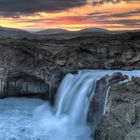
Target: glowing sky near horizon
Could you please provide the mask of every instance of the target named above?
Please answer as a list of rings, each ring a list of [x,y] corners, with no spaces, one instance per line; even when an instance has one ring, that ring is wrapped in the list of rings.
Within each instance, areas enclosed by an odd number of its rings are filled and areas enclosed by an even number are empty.
[[[70,0],[43,0],[29,0],[15,0],[0,0],[0,26],[30,30],[40,30],[50,28],[62,28],[70,30],[78,30],[80,29],[93,27],[97,28],[103,28],[113,30],[135,30],[140,29],[140,0]]]

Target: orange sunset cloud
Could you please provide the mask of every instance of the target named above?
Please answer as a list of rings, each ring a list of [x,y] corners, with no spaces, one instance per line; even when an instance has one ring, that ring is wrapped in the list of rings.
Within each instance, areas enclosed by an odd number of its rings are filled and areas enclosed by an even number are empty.
[[[47,10],[28,12],[16,12],[10,15],[9,12],[6,16],[5,12],[1,11],[0,14],[1,18],[0,19],[0,26],[1,26],[24,29],[29,30],[37,30],[51,28],[62,28],[70,30],[79,30],[85,28],[95,27],[99,27],[112,30],[133,30],[140,29],[140,1],[138,0],[123,0],[119,2],[103,2],[104,0],[99,1],[89,0],[85,3],[81,5],[72,6],[60,9],[52,10],[51,9]]]

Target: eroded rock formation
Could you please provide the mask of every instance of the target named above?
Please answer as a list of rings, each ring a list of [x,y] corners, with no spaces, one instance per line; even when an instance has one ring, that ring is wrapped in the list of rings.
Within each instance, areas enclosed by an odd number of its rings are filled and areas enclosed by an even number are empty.
[[[77,69],[82,69],[86,68],[91,69],[140,69],[140,36],[139,31],[135,33],[127,33],[119,35],[115,35],[91,36],[79,37],[71,39],[60,40],[50,39],[29,39],[25,38],[21,39],[0,39],[0,78],[5,81],[9,75],[11,78],[14,73],[24,73],[35,77],[44,80],[48,88],[47,92],[52,95],[50,97],[55,97],[56,90],[62,78],[69,72],[73,72],[79,70]]]
[[[140,78],[132,78],[132,80],[126,83],[121,83],[113,85],[110,90],[109,93],[108,101],[107,106],[107,111],[103,119],[99,125],[97,130],[96,131],[95,136],[95,140],[139,140],[140,138]]]
[[[35,96],[43,98],[45,98],[49,99],[48,89],[48,85],[46,84],[44,80],[41,79],[31,75],[29,75],[25,73],[14,73],[11,75],[7,75],[9,76],[5,78],[7,79],[1,79],[0,84],[1,89],[0,94],[0,96],[1,98],[15,96],[25,96],[30,97]]]
[[[98,124],[99,124],[102,118],[105,113],[106,110],[105,109],[106,104],[107,100],[106,98],[108,95],[108,93],[109,87],[115,84],[123,81],[127,79],[128,79],[128,77],[119,72],[118,72],[116,73],[115,73],[111,76],[107,75],[103,77],[99,80],[97,81],[95,89],[95,93],[91,101],[89,109],[88,118],[87,118],[90,123],[92,122],[93,124],[92,123],[93,130],[94,132],[94,128],[95,130]]]

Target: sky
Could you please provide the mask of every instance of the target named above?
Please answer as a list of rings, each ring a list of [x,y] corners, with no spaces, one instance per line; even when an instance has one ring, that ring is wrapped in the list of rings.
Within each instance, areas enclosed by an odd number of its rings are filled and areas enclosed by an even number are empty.
[[[34,31],[42,30],[50,28],[61,28],[69,30],[79,30],[85,28],[102,28],[112,30],[136,30],[140,29],[140,0],[0,0],[0,26],[8,27],[13,28],[18,28],[27,30]]]

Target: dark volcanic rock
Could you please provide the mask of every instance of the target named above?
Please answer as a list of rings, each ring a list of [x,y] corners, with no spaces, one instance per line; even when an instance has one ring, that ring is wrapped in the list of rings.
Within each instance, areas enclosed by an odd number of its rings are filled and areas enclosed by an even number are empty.
[[[1,90],[0,97],[5,97],[9,96],[9,91],[12,87],[6,87],[10,85],[9,83],[13,82],[13,79],[16,78],[20,81],[23,81],[23,77],[25,83],[30,81],[33,85],[34,81],[36,81],[35,83],[42,80],[47,86],[46,92],[42,92],[46,94],[46,93],[50,95],[50,99],[54,95],[49,93],[55,93],[55,91],[62,77],[62,73],[59,69],[59,67],[55,66],[54,62],[53,61],[52,54],[40,48],[37,48],[34,43],[23,41],[19,41],[14,42],[11,42],[7,44],[1,44],[0,47],[1,51],[0,52],[0,72]],[[20,94],[19,90],[15,91],[19,93],[14,93],[16,92],[11,89],[10,96],[20,95]],[[3,88],[7,89],[9,90],[3,92]],[[21,76],[19,73],[23,73],[25,74]],[[45,98],[48,95],[44,95]],[[39,93],[37,89],[38,95]],[[34,80],[30,80],[33,79],[35,79]],[[22,95],[24,95],[23,92]]]
[[[49,87],[44,80],[41,79],[31,75],[29,75],[25,73],[14,73],[10,75],[7,76],[10,76],[5,79],[6,80],[2,80],[0,81],[1,87],[3,86],[3,89],[2,87],[1,90],[1,95],[0,97],[5,98],[3,97],[18,96],[25,96],[29,97],[32,96],[36,96],[41,98],[45,98],[49,99],[48,89]]]
[[[115,73],[107,79],[108,81],[108,85],[110,86],[114,84],[125,80],[129,78],[128,77],[127,75],[123,75],[121,72],[117,72]]]
[[[50,98],[54,98],[56,90],[61,80],[67,72],[75,72],[79,69],[86,69],[84,68],[93,69],[140,69],[140,36],[139,32],[137,33],[127,33],[119,35],[113,35],[109,34],[101,36],[100,35],[96,36],[92,36],[80,37],[72,39],[66,40],[44,39],[29,39],[25,38],[21,39],[0,39],[0,79],[6,80],[10,76],[11,78],[14,73],[24,73],[28,75],[34,76],[45,81],[48,86],[48,91],[47,91],[50,96]]]
[[[107,76],[102,77],[101,79],[97,81],[94,92],[94,95],[92,99],[90,104],[88,116],[88,120],[89,122],[93,122],[93,129],[96,128],[97,124],[99,124],[103,116],[104,112],[105,109],[104,109],[106,102],[106,97],[108,92],[109,86],[125,80],[129,78],[128,77],[119,72],[115,73],[111,76],[105,75]]]
[[[120,84],[116,84],[113,86],[111,88],[109,92],[108,102],[107,106],[107,110],[106,114],[97,129],[95,135],[95,140],[140,140],[140,78],[132,78],[132,80],[126,83]]]

